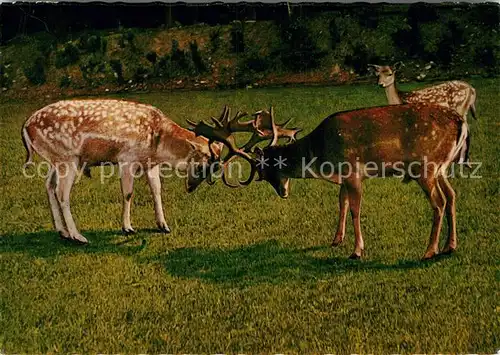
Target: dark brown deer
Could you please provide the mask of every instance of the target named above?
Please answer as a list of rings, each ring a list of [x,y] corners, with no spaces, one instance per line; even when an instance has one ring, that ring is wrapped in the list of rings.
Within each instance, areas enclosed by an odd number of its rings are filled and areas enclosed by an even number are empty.
[[[233,140],[226,139],[233,133],[228,127],[211,127],[203,122],[194,127],[194,133],[206,136],[209,140],[223,142],[233,154],[245,158],[252,166],[250,177],[241,184],[249,183],[257,173],[260,179],[270,183],[280,197],[285,198],[289,195],[290,178],[315,178],[322,179],[341,185],[340,198],[340,216],[337,231],[332,244],[337,246],[344,240],[347,209],[351,212],[355,234],[355,248],[351,258],[361,258],[364,248],[360,219],[362,192],[362,180],[368,177],[403,176],[417,181],[426,194],[434,211],[433,223],[428,246],[423,258],[428,259],[438,254],[438,243],[443,217],[446,212],[449,226],[449,235],[442,253],[450,253],[457,248],[455,208],[455,193],[446,176],[446,170],[458,154],[468,135],[467,128],[462,117],[449,108],[425,104],[407,104],[394,106],[375,107],[337,113],[328,117],[308,135],[290,144],[282,146],[276,145],[277,126],[274,122],[273,110],[260,112],[259,116],[267,116],[272,128],[265,136],[273,141],[263,150],[257,147],[252,152],[248,143],[243,150],[235,145]]]
[[[33,151],[50,163],[51,167],[46,184],[54,225],[61,237],[81,243],[88,243],[87,239],[78,232],[70,210],[70,192],[79,169],[83,169],[88,173],[90,167],[104,163],[119,164],[123,197],[123,231],[128,234],[134,232],[130,220],[130,210],[133,192],[134,175],[139,167],[145,171],[153,197],[157,225],[162,232],[169,234],[170,230],[165,220],[161,200],[160,164],[168,163],[173,168],[187,172],[187,191],[192,192],[210,173],[206,170],[213,162],[217,161],[223,145],[218,143],[209,146],[208,139],[201,137],[196,137],[194,133],[177,125],[156,108],[152,106],[133,102],[114,100],[72,100],[53,103],[35,112],[26,122],[22,130],[22,138],[28,153],[27,162],[31,162]]]

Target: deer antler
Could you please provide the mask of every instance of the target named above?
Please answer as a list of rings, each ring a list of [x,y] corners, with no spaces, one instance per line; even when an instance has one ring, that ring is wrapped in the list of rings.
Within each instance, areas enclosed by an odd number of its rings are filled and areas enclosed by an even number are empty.
[[[238,132],[251,131],[253,121],[243,122],[239,122],[240,118],[245,116],[248,114],[238,111],[237,114],[230,120],[230,109],[226,106],[225,106],[220,118],[211,117],[211,119],[214,123],[215,127],[209,125],[203,121],[196,123],[188,120],[188,123],[193,126],[191,129],[197,135],[201,135],[207,138],[210,144],[216,141],[221,142],[229,149],[229,152],[224,159],[223,166],[222,180],[228,187],[237,187],[239,186],[229,184],[224,173],[227,169],[229,164],[236,156],[240,156],[249,162],[252,168],[250,176],[246,181],[239,181],[239,185],[248,185],[254,178],[256,171],[256,166],[251,156],[245,151],[237,147],[233,133]]]
[[[188,123],[194,127],[190,129],[197,135],[201,135],[209,139],[210,144],[216,141],[221,142],[228,147],[229,152],[224,159],[223,166],[222,180],[228,187],[239,187],[236,185],[231,185],[228,181],[225,173],[230,163],[236,156],[240,156],[246,160],[251,164],[252,170],[250,177],[245,181],[240,181],[238,185],[248,185],[252,180],[257,170],[255,161],[249,154],[252,147],[264,140],[271,140],[269,146],[275,146],[279,138],[288,138],[288,142],[292,142],[296,140],[296,135],[302,130],[297,128],[290,129],[285,127],[291,120],[291,119],[280,125],[276,124],[274,118],[274,110],[272,106],[269,111],[264,110],[254,113],[255,119],[240,123],[239,119],[249,114],[245,112],[238,111],[234,117],[230,119],[230,109],[225,106],[219,119],[210,117],[215,126],[211,126],[204,122],[196,123],[188,120]],[[252,135],[248,142],[241,148],[237,147],[233,134],[237,132],[250,132]]]

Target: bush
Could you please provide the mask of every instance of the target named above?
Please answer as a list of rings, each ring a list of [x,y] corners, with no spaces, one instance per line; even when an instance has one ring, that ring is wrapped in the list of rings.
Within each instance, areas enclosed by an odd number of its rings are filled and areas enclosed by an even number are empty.
[[[0,65],[0,87],[5,88],[3,87],[9,88],[12,84],[12,80],[10,77],[10,76],[7,71],[7,67],[5,65],[1,64]]]
[[[104,74],[106,66],[102,56],[97,55],[93,54],[85,58],[80,65],[80,69],[82,73],[83,78],[92,86],[101,84],[102,74]]]
[[[279,51],[282,63],[287,68],[293,71],[299,71],[318,68],[319,67],[321,58],[325,56],[326,53],[318,49],[316,45],[309,34],[305,20],[299,17],[288,22],[285,22],[281,27],[282,46]]]
[[[218,28],[217,29],[211,32],[209,36],[209,49],[211,53],[214,53],[221,48],[222,42],[223,42],[221,36],[221,30],[222,29]]]
[[[55,59],[55,67],[58,68],[62,68],[77,62],[79,59],[80,54],[78,48],[74,45],[71,43],[69,43],[65,45],[63,49],[56,52]]]
[[[146,54],[146,59],[153,64],[155,64],[157,60],[157,53],[155,51],[151,51]]]
[[[89,34],[87,33],[80,36],[78,43],[79,48],[83,51],[89,53],[105,53],[107,46],[107,40],[99,34]]]
[[[121,62],[117,59],[111,59],[109,63],[111,68],[114,73],[115,78],[116,77],[118,84],[122,85],[125,81],[123,75],[123,67]]]
[[[46,81],[45,64],[45,60],[42,56],[38,56],[29,64],[23,69],[24,74],[29,81],[31,83],[35,85],[43,85]]]
[[[207,71],[207,66],[204,59],[203,58],[196,41],[190,43],[191,60],[192,60],[196,73],[199,74],[203,73]]]
[[[241,22],[234,22],[231,28],[231,33],[230,31],[231,37],[230,41],[231,45],[231,49],[232,53],[240,53],[244,52],[245,48],[243,26]]]
[[[70,86],[71,84],[71,79],[68,75],[64,75],[60,80],[59,85],[60,88],[66,88]]]

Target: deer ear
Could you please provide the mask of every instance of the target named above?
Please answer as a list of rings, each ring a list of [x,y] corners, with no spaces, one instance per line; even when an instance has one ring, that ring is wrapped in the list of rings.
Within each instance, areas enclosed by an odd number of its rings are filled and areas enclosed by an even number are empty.
[[[395,63],[392,66],[393,72],[397,72],[396,71],[401,69],[404,65],[405,64],[401,61],[399,61]]]
[[[196,144],[188,140],[186,140],[189,144],[193,150],[197,150],[199,148],[195,145]]]
[[[380,66],[379,65],[371,64],[367,64],[368,70],[371,71],[373,70],[377,72],[380,70]]]

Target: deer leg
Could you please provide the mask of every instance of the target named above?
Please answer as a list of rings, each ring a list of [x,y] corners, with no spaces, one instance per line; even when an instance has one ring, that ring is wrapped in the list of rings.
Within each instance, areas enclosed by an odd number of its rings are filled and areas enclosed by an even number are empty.
[[[130,166],[126,165],[121,168],[121,189],[123,197],[122,212],[122,231],[126,234],[134,234],[135,232],[131,225],[130,213],[133,194],[134,177]]]
[[[429,243],[426,251],[422,259],[425,260],[429,259],[437,255],[438,253],[439,236],[446,204],[446,200],[444,195],[439,186],[438,182],[434,176],[429,177],[422,177],[417,181],[428,197],[432,208],[434,212],[432,229],[431,231]]]
[[[57,172],[59,180],[57,185],[55,194],[60,206],[69,235],[67,239],[69,239],[84,244],[88,243],[88,240],[84,237],[78,231],[70,210],[70,192],[76,176],[77,170],[76,163],[74,162],[58,165],[57,168]]]
[[[150,188],[153,196],[154,204],[155,215],[157,224],[161,232],[166,233],[170,233],[170,229],[167,224],[165,220],[163,210],[161,198],[161,183],[159,173],[159,165],[157,165],[147,171],[147,177]]]
[[[362,194],[362,190],[361,181],[358,179],[354,181],[347,184],[348,201],[353,222],[354,227],[355,239],[355,249],[353,253],[349,258],[352,259],[360,259],[362,255],[364,248],[364,243],[361,230],[360,219],[360,214]]]
[[[342,184],[340,189],[339,198],[339,217],[336,234],[332,242],[332,246],[336,246],[340,245],[343,241],[345,236],[345,232],[347,215],[347,211],[349,207],[349,202],[346,184]]]
[[[451,185],[445,175],[440,175],[438,178],[438,182],[440,187],[444,193],[446,200],[446,213],[448,224],[448,238],[442,251],[443,254],[450,254],[456,249],[457,245],[456,220],[456,204],[455,206],[456,195]]]
[[[65,239],[69,238],[69,233],[64,223],[63,218],[60,207],[55,194],[55,190],[58,182],[57,171],[52,167],[48,175],[46,182],[46,187],[50,206],[52,214],[54,227],[61,237]]]

